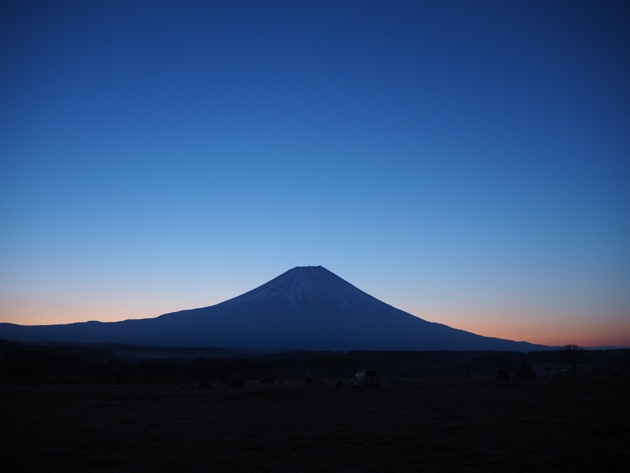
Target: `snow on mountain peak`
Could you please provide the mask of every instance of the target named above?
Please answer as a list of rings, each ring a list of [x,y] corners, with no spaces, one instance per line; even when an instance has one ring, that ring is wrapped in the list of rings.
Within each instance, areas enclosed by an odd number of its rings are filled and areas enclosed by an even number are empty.
[[[284,273],[259,287],[226,302],[224,304],[253,301],[265,298],[286,298],[299,310],[308,304],[319,303],[323,302],[336,304],[345,307],[351,306],[358,299],[381,303],[376,299],[362,291],[325,268],[321,266],[298,266]]]

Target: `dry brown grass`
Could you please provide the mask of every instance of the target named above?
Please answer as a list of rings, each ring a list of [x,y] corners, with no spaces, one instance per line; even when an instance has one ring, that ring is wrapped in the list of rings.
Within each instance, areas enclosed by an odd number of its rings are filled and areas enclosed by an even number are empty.
[[[517,472],[545,471],[564,472],[624,472],[630,462],[630,380],[626,377],[575,378],[499,383],[493,380],[419,381],[367,390],[308,385],[299,382],[265,385],[252,382],[240,390],[217,384],[210,390],[197,390],[175,386],[0,386],[0,433],[3,437],[0,471],[95,472],[223,471],[304,472],[328,471]]]

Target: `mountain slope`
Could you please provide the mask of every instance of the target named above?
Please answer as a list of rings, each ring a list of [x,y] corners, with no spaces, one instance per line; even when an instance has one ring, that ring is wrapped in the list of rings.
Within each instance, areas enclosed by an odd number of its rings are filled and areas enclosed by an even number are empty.
[[[194,346],[215,346],[244,349],[407,350],[498,350],[527,351],[542,348],[528,343],[485,337],[439,324],[428,322],[391,306],[369,295],[321,266],[313,267],[296,267],[253,290],[214,306],[166,314],[156,318],[107,323],[95,322],[47,326],[22,326],[10,324],[0,324],[0,338],[31,342],[71,341],[86,343],[119,343],[189,347]]]

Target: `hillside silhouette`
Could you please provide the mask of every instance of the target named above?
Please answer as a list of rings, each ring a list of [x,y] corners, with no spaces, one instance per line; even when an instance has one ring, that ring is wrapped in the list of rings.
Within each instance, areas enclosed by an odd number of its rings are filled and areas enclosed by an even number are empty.
[[[321,266],[293,268],[259,287],[227,301],[208,307],[170,313],[154,318],[108,322],[90,322],[61,325],[31,326],[0,324],[0,338],[26,342],[54,342],[109,343],[182,347],[214,346],[233,349],[276,350],[493,350],[526,352],[545,347],[525,342],[488,337],[424,320],[381,301],[359,289]]]

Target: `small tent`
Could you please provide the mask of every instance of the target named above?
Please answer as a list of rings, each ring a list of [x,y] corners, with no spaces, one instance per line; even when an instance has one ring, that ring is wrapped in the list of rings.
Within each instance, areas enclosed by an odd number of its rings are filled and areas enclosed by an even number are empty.
[[[534,370],[524,361],[523,361],[520,367],[517,375],[517,379],[521,380],[528,379],[534,379],[538,378]]]

